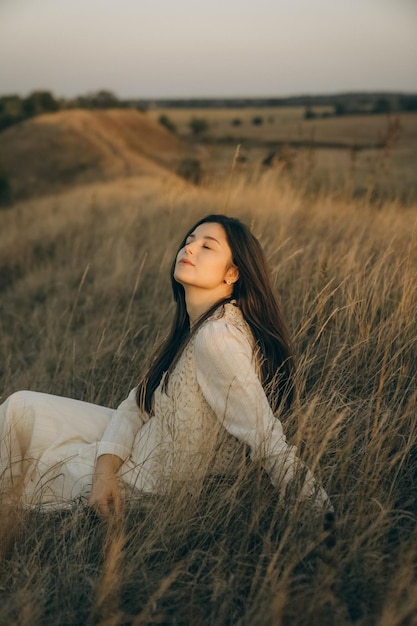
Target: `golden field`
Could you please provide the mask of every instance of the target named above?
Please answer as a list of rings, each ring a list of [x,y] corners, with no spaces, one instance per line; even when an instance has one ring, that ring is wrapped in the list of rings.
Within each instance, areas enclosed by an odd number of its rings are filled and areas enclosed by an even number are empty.
[[[401,196],[404,202],[417,195],[416,163],[417,159],[417,114],[404,112],[387,115],[352,115],[310,119],[304,119],[305,107],[290,107],[178,109],[155,109],[148,112],[147,116],[156,121],[162,115],[166,115],[176,125],[178,136],[190,139],[192,134],[189,125],[191,118],[205,119],[208,124],[207,132],[196,140],[201,149],[201,157],[208,178],[217,180],[229,169],[237,146],[245,161],[237,165],[245,174],[263,171],[262,161],[275,151],[282,151],[283,159],[279,165],[290,164],[298,182],[308,179],[312,189],[337,190],[343,187],[353,188],[358,195],[363,195],[372,184],[378,193],[396,197]],[[313,107],[315,115],[330,114],[330,107]],[[261,125],[254,125],[251,120],[259,116],[263,120]],[[231,123],[238,118],[241,123],[238,127]]]
[[[226,625],[414,626],[417,614],[417,203],[393,197],[375,201],[370,192],[357,196],[349,186],[311,189],[278,167],[247,173],[231,160],[220,178],[196,187],[178,178],[160,159],[155,168],[100,177],[17,203],[1,213],[0,250],[0,367],[2,399],[17,389],[30,388],[116,407],[146,368],[153,347],[167,331],[173,311],[168,274],[172,256],[185,229],[205,213],[220,212],[238,216],[248,223],[264,245],[276,289],[287,315],[297,351],[300,398],[285,419],[283,428],[330,493],[336,512],[335,528],[326,528],[297,502],[279,503],[266,478],[252,467],[233,484],[209,484],[198,497],[180,490],[164,500],[147,499],[107,525],[81,508],[54,514],[3,508],[0,523],[0,624],[63,624],[137,625],[141,624]]]

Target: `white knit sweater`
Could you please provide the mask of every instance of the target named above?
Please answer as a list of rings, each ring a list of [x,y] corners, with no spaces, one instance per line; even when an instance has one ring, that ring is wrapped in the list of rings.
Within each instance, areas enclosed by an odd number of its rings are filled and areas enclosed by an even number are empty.
[[[162,389],[162,380],[154,395],[154,411],[151,417],[137,408],[135,388],[115,412],[98,445],[97,454],[116,454],[126,462],[121,469],[128,483],[134,483],[140,490],[164,492],[174,481],[197,481],[210,473],[232,475],[238,472],[249,451],[251,459],[261,463],[270,476],[272,483],[282,492],[301,464],[296,455],[296,448],[287,444],[280,421],[274,415],[269,405],[258,375],[254,354],[253,336],[238,307],[228,303],[218,309],[200,328],[187,345],[170,376],[165,393]],[[321,504],[327,502],[327,495],[316,484],[310,472],[304,468],[304,484],[301,493],[305,498],[314,494]]]

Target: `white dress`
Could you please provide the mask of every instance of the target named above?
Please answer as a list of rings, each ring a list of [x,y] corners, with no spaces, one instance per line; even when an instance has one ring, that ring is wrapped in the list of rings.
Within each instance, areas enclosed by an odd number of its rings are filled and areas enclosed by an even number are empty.
[[[0,407],[0,474],[4,492],[18,498],[24,505],[61,506],[89,496],[96,459],[99,455],[107,453],[118,455],[124,461],[120,473],[122,483],[130,493],[146,492],[165,493],[173,484],[189,483],[192,490],[209,473],[235,475],[246,462],[248,451],[252,460],[261,463],[270,476],[272,483],[281,490],[293,477],[300,464],[296,455],[296,448],[287,444],[280,421],[274,416],[261,385],[254,356],[252,335],[238,308],[232,304],[226,304],[218,309],[201,327],[187,345],[171,374],[165,392],[161,383],[154,395],[154,410],[152,416],[140,411],[136,403],[134,388],[116,410],[72,399],[30,391],[21,391],[11,395]],[[318,487],[306,468],[302,494],[305,498],[313,494],[322,501],[328,500],[324,490]]]

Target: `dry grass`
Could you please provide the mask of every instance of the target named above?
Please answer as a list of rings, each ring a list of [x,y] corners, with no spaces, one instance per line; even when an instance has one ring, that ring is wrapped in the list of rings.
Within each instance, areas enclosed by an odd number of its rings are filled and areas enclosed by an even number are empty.
[[[3,397],[18,388],[32,388],[114,406],[125,396],[145,366],[148,353],[169,324],[171,312],[168,271],[174,249],[185,228],[201,215],[214,211],[237,215],[247,221],[262,241],[295,338],[299,361],[300,400],[285,420],[285,428],[331,494],[336,510],[336,529],[331,535],[297,503],[279,504],[265,477],[252,467],[233,484],[209,484],[195,497],[180,490],[163,500],[146,499],[108,527],[82,509],[52,514],[3,510],[1,519],[0,624],[124,624],[357,625],[412,626],[416,619],[417,383],[417,208],[394,201],[378,205],[326,192],[311,198],[275,172],[248,183],[233,171],[225,185],[196,190],[172,179],[160,186],[155,178],[127,180],[75,189],[67,194],[18,205],[6,213],[0,235],[1,299],[0,365]]]
[[[61,190],[79,184],[107,181],[129,176],[172,176],[170,169],[175,169],[186,150],[185,143],[140,111],[115,109],[99,111],[71,110],[37,116],[1,132],[0,161],[10,180],[13,199],[20,199]]]
[[[165,114],[176,124],[179,135],[188,138],[191,132],[188,124],[192,117],[205,118],[209,124],[207,136],[211,141],[229,139],[229,145],[205,145],[202,159],[207,175],[216,179],[224,173],[230,163],[237,144],[241,143],[241,154],[247,160],[239,166],[245,173],[258,171],[264,159],[274,150],[280,149],[280,145],[294,143],[299,147],[284,148],[284,163],[289,158],[295,174],[294,184],[298,185],[300,180],[308,180],[311,188],[336,191],[347,186],[358,194],[363,194],[372,185],[378,192],[395,197],[401,196],[405,199],[410,196],[417,197],[417,182],[415,172],[415,165],[417,158],[417,113],[402,113],[390,115],[361,115],[304,120],[305,107],[282,107],[276,108],[220,109],[158,109],[147,112],[148,117],[157,120],[160,114]],[[263,118],[263,125],[252,125],[252,119],[259,116]],[[232,120],[237,118],[241,120],[241,126],[231,126]],[[316,107],[316,113],[327,109]],[[384,144],[385,148],[375,148]]]

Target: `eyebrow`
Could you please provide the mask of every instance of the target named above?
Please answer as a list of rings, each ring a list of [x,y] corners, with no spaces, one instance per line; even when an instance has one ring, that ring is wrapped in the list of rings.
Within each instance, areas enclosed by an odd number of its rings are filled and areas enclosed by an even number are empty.
[[[221,245],[219,241],[215,238],[211,236],[203,236],[203,239],[207,239],[215,241],[218,245]],[[194,238],[195,238],[195,234],[193,233],[192,233],[185,239]]]

